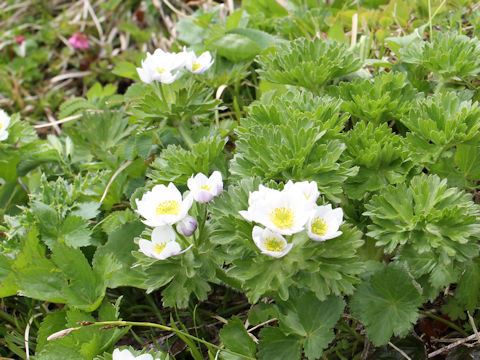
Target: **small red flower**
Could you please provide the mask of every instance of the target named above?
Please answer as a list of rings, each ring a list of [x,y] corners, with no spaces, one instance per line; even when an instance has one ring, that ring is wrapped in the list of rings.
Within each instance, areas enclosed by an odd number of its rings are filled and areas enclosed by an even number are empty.
[[[82,33],[76,32],[68,40],[71,45],[76,49],[82,50],[83,49],[88,49],[89,47],[89,43],[86,35]]]

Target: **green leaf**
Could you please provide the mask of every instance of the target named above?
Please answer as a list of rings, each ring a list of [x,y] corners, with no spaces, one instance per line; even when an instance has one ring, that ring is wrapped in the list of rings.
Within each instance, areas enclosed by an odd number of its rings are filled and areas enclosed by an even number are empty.
[[[213,171],[212,167],[215,162],[221,155],[222,150],[227,140],[216,135],[202,139],[193,145],[191,150],[187,150],[177,145],[170,145],[164,150],[161,153],[152,164],[152,172],[148,175],[156,182],[163,182],[161,183],[173,182],[177,184],[186,184],[188,179],[192,176],[200,172],[208,176]]]
[[[455,292],[455,299],[467,310],[472,314],[478,306],[480,298],[480,259],[476,258],[471,263],[466,266],[466,269],[459,281],[458,285]]]
[[[252,59],[261,52],[262,48],[254,41],[250,38],[242,35],[233,33],[223,35],[217,39],[212,41],[209,46],[210,50],[216,50],[218,55],[222,56],[233,62],[239,62]]]
[[[140,134],[142,135],[136,137],[135,148],[136,152],[141,158],[146,159],[148,158],[151,152],[152,147],[153,143],[153,137],[147,134]]]
[[[294,335],[285,335],[279,328],[265,327],[260,332],[260,337],[258,357],[261,360],[300,360],[301,356],[302,344],[300,338]]]
[[[106,287],[104,278],[100,276],[104,274],[94,273],[87,260],[81,250],[72,248],[59,243],[54,246],[52,253],[52,260],[69,280],[69,284],[62,289],[62,293],[64,294],[70,305],[89,312],[95,310],[100,304],[104,296]]]
[[[76,203],[74,209],[71,213],[71,215],[82,218],[82,219],[87,220],[94,218],[98,215],[100,206],[99,202],[95,202],[91,201],[92,202],[84,202]]]
[[[366,327],[366,331],[371,341],[377,346],[388,343],[393,334],[400,336],[406,335],[412,328],[418,317],[418,308],[422,303],[422,297],[419,291],[406,271],[399,266],[394,264],[390,264],[363,281],[358,287],[351,299],[350,305],[354,316],[360,320]]]
[[[76,248],[87,246],[91,244],[91,232],[88,228],[88,224],[85,220],[78,216],[68,216],[64,221],[62,227],[60,231],[60,238],[69,246]]]
[[[287,334],[294,334],[304,339],[303,342],[304,352],[308,359],[316,359],[322,356],[323,351],[335,337],[333,329],[344,309],[345,303],[343,299],[335,296],[329,296],[325,301],[319,301],[315,294],[311,292],[290,290],[291,297],[288,302],[277,301],[280,312],[279,318],[280,324],[280,328]]]
[[[246,356],[255,357],[256,349],[256,344],[247,332],[244,325],[240,319],[234,316],[221,330],[219,335],[223,345],[225,346],[225,348],[232,351]],[[225,352],[221,352],[221,358],[231,360],[237,360],[243,358]]]
[[[94,270],[99,271],[101,267],[104,273],[109,274],[107,281],[108,287],[113,288],[124,286],[138,287],[143,288],[143,283],[145,279],[145,274],[138,268],[131,268],[135,260],[131,252],[138,249],[138,245],[135,244],[133,240],[136,236],[140,235],[145,226],[135,219],[135,221],[124,224],[113,222],[107,226],[112,227],[118,225],[116,229],[112,229],[109,235],[108,241],[102,246],[98,247],[93,260]],[[114,270],[118,263],[121,267],[111,273],[107,265],[113,265]],[[110,259],[114,259],[113,264],[105,261]]]

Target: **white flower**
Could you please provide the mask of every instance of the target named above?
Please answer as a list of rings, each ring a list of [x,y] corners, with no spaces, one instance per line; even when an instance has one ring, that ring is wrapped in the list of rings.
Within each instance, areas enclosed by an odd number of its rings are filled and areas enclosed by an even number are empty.
[[[310,182],[306,181],[293,183],[290,179],[286,184],[284,188],[287,192],[288,191],[292,189],[295,189],[302,193],[305,196],[306,200],[310,201],[313,205],[315,205],[320,193],[319,194],[317,183],[313,181]]]
[[[116,349],[115,349],[112,355],[112,360],[153,360],[153,356],[149,354],[143,354],[136,357],[127,349],[122,350]],[[158,360],[160,359],[155,359]]]
[[[249,206],[247,211],[240,211],[240,214],[247,220],[259,223],[271,230],[282,235],[291,235],[302,231],[312,212],[312,205],[298,189],[293,187],[280,191],[260,186],[258,191],[249,194]]]
[[[8,133],[7,129],[10,123],[10,118],[7,113],[2,110],[0,110],[0,141],[6,140],[8,137]]]
[[[288,244],[283,236],[268,229],[263,229],[258,226],[254,226],[252,233],[253,240],[258,248],[260,249],[262,254],[278,258],[282,257],[289,253],[293,246],[293,244]]]
[[[177,223],[176,227],[178,232],[186,236],[190,236],[194,233],[198,226],[198,223],[196,219],[191,216],[187,215],[184,219]]]
[[[186,56],[181,53],[169,53],[165,52],[158,48],[153,54],[147,53],[147,57],[142,62],[142,67],[137,69],[140,79],[144,82],[149,84],[154,81],[158,81],[166,84],[170,84],[177,79],[179,72],[172,73],[174,71],[183,68],[185,65]]]
[[[176,240],[176,236],[175,232],[172,227],[168,225],[163,225],[165,226],[155,227],[153,230],[151,236],[151,241],[140,239],[139,243],[140,251],[147,256],[160,260],[164,260],[172,256],[176,255],[181,254],[190,249],[191,246],[181,252],[181,246]]]
[[[307,223],[307,231],[308,235],[312,240],[317,241],[323,241],[334,238],[339,236],[343,233],[338,230],[342,222],[343,216],[343,210],[340,208],[332,209],[331,205],[329,204],[325,206],[318,206]]]
[[[198,173],[194,178],[192,174],[192,176],[187,183],[189,189],[194,199],[199,202],[203,203],[211,201],[214,197],[219,195],[223,190],[222,174],[218,171],[214,171],[208,179],[203,173]]]
[[[183,219],[187,214],[193,202],[193,197],[189,195],[189,196],[182,200],[182,195],[173,183],[169,183],[168,187],[163,184],[154,186],[152,190],[144,194],[141,200],[136,199],[137,209],[138,213],[146,219],[142,222],[147,225],[153,227],[173,224]]]
[[[208,70],[212,66],[213,62],[212,56],[209,51],[202,53],[198,58],[193,51],[190,52],[184,52],[186,60],[185,63],[185,67],[191,72],[195,74],[200,74]]]

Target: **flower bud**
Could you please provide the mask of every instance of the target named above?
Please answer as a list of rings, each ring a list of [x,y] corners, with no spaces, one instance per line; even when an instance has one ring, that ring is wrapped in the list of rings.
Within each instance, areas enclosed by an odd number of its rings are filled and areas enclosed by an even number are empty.
[[[184,219],[179,222],[178,222],[176,227],[178,232],[186,236],[190,236],[194,233],[198,226],[196,219],[191,216],[187,215]]]

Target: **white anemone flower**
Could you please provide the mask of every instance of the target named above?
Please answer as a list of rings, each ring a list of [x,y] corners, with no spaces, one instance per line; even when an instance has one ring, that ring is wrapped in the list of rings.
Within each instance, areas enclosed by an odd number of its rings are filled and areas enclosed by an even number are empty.
[[[185,56],[186,60],[185,63],[185,67],[191,72],[195,74],[199,74],[203,73],[209,69],[212,65],[214,61],[213,60],[211,55],[209,51],[203,53],[197,57],[193,51],[189,52],[185,52]]]
[[[153,360],[153,356],[149,354],[143,354],[136,357],[127,349],[121,350],[117,349],[116,348],[112,354],[112,360]],[[160,359],[155,359],[158,360]]]
[[[340,207],[332,210],[332,206],[329,204],[324,206],[318,206],[307,223],[307,233],[311,240],[318,241],[325,241],[339,236],[343,233],[338,230],[343,220],[343,211]]]
[[[268,229],[264,229],[258,226],[254,226],[252,233],[253,239],[256,245],[261,251],[262,254],[277,258],[281,258],[290,252],[294,244],[288,244],[283,236]]]
[[[188,187],[193,197],[197,202],[204,203],[211,201],[214,197],[219,195],[223,190],[222,174],[218,171],[214,171],[208,179],[203,173],[199,173],[193,177],[189,178],[187,182]]]
[[[168,187],[162,184],[154,186],[152,190],[144,194],[141,200],[136,199],[137,212],[146,219],[141,222],[149,226],[154,227],[165,225],[171,225],[183,219],[187,214],[193,202],[193,197],[190,195],[183,199],[180,192],[173,183],[169,183]]]
[[[178,255],[183,253],[189,250],[191,246],[186,249],[182,251],[180,244],[176,240],[176,235],[174,229],[169,225],[163,225],[165,226],[155,227],[153,230],[151,236],[151,241],[140,239],[139,244],[140,251],[149,257],[154,258],[158,260],[164,260],[172,256]]]
[[[282,235],[291,235],[302,231],[312,212],[312,205],[297,188],[291,188],[280,191],[260,186],[258,191],[249,194],[249,206],[247,211],[240,211],[240,214],[247,220],[259,223],[271,230]]]
[[[318,186],[316,182],[315,181],[307,182],[309,181],[297,182],[293,183],[290,179],[286,184],[284,188],[287,191],[294,188],[300,192],[305,196],[306,200],[310,201],[313,205],[316,205],[316,202],[320,194],[318,190]]]
[[[6,140],[8,137],[8,133],[7,129],[10,123],[10,117],[5,111],[1,110],[0,111],[0,141]]]
[[[142,62],[142,67],[137,69],[140,79],[144,82],[148,84],[152,83],[154,81],[158,81],[162,83],[169,84],[173,82],[178,78],[179,72],[172,73],[182,68],[185,66],[186,57],[181,53],[169,53],[165,52],[158,48],[153,54],[147,53],[147,57]]]

